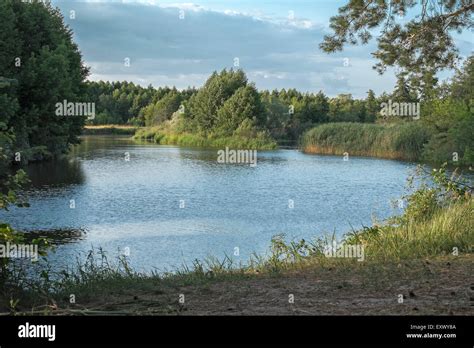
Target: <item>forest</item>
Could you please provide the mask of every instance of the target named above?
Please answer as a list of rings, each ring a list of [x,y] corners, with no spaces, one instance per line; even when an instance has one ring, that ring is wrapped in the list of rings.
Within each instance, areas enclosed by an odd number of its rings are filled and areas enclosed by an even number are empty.
[[[222,145],[224,138],[236,146],[270,148],[281,146],[300,146],[304,149],[317,148],[326,153],[331,153],[330,148],[347,147],[357,148],[362,155],[375,152],[367,150],[381,142],[374,141],[357,144],[358,140],[348,141],[351,133],[339,132],[337,137],[331,137],[327,131],[341,129],[337,123],[356,123],[351,129],[368,129],[362,124],[375,123],[382,126],[369,129],[384,129],[384,125],[398,124],[383,133],[391,151],[385,157],[441,163],[455,159],[456,164],[471,165],[473,161],[474,115],[472,110],[474,69],[474,59],[471,55],[457,69],[452,80],[439,82],[433,73],[427,73],[414,82],[410,74],[400,73],[392,93],[384,93],[378,96],[370,89],[364,99],[358,99],[347,93],[330,98],[321,91],[315,93],[297,91],[293,88],[277,90],[259,90],[247,78],[243,70],[225,69],[213,72],[202,87],[179,90],[174,87],[143,87],[132,82],[87,81],[88,70],[83,61],[79,49],[72,39],[72,30],[66,26],[60,12],[51,6],[38,3],[25,4],[12,1],[2,1],[1,6],[0,59],[0,104],[1,116],[0,121],[2,153],[8,164],[48,159],[67,153],[71,145],[77,144],[84,125],[125,124],[144,127],[136,136],[164,143],[176,143],[186,145]],[[55,104],[64,101],[95,104],[95,115],[93,119],[81,116],[57,116]],[[419,118],[388,115],[382,111],[387,103],[417,103],[421,107]],[[335,124],[322,128],[318,126],[328,123]],[[406,155],[392,155],[405,151]],[[43,31],[35,30],[39,25]]]

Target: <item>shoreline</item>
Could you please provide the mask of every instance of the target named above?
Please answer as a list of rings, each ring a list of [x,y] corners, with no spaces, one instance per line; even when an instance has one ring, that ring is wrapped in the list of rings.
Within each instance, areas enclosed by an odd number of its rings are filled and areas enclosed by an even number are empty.
[[[85,315],[118,316],[125,315],[192,315],[329,315],[444,315],[474,315],[474,277],[466,277],[474,267],[474,254],[469,253],[457,256],[440,256],[399,261],[366,262],[344,259],[329,259],[318,264],[299,265],[295,264],[284,270],[273,272],[245,272],[239,269],[222,273],[204,272],[198,270],[161,277],[153,276],[123,276],[92,280],[83,286],[66,289],[61,293],[49,295],[48,306],[41,302],[30,305],[21,300],[17,306],[14,315],[58,316]],[[6,307],[0,308],[0,315],[12,315]],[[68,296],[75,293],[75,303],[70,303]]]
[[[81,136],[88,135],[131,135],[133,136],[140,127],[124,125],[86,125],[83,130]]]
[[[185,133],[181,134],[169,134],[162,132],[158,137],[158,141],[156,141],[156,131],[151,127],[143,127],[123,125],[86,125],[81,136],[97,136],[114,135],[131,136],[130,139],[158,145],[170,145],[202,149],[218,149],[225,148],[225,141],[230,138],[223,138],[209,139],[192,134]],[[241,139],[243,144],[242,149],[254,149],[262,151],[281,150],[297,150],[305,154],[314,155],[343,156],[346,152],[349,157],[362,157],[378,159],[392,160],[424,165],[435,166],[442,164],[441,162],[428,161],[418,158],[412,158],[412,156],[408,156],[401,151],[396,151],[390,152],[371,149],[367,149],[351,151],[335,146],[323,146],[312,144],[303,145],[299,144],[292,146],[279,145],[278,142],[268,143],[256,148],[253,146],[245,146],[245,142],[250,139]],[[450,167],[454,167],[467,168],[472,170],[469,165],[460,163],[461,164],[448,163]],[[185,140],[181,142],[181,137],[184,137],[189,136],[199,139],[198,141],[192,141],[189,143]],[[239,143],[239,139],[237,139],[237,144]],[[240,146],[234,146],[236,149]]]

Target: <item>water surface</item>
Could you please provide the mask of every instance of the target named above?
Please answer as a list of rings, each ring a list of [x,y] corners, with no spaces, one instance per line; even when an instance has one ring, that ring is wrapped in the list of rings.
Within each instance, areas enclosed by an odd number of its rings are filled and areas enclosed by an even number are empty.
[[[53,236],[60,245],[50,257],[54,264],[63,266],[73,261],[78,254],[94,247],[102,247],[112,256],[129,249],[131,264],[139,270],[169,269],[212,255],[219,257],[233,255],[237,246],[241,255],[233,257],[238,261],[246,261],[253,251],[262,254],[267,250],[272,236],[284,233],[288,239],[307,239],[334,232],[340,236],[351,229],[371,224],[374,217],[381,219],[398,212],[391,202],[403,195],[406,178],[415,165],[402,162],[378,159],[350,157],[349,161],[343,161],[342,156],[319,156],[302,154],[296,150],[259,151],[257,166],[217,163],[217,151],[135,143],[123,137],[99,136],[87,136],[73,151],[69,157],[59,161],[29,165],[27,170],[33,184],[29,192],[30,208],[14,208],[0,216],[16,228]],[[71,209],[71,199],[76,207]]]

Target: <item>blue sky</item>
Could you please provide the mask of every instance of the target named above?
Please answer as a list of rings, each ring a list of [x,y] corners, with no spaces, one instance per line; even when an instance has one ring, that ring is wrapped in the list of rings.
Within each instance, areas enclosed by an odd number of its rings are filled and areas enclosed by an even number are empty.
[[[143,85],[187,87],[192,86],[200,87],[213,71],[233,67],[237,61],[248,77],[259,89],[294,88],[303,91],[315,92],[322,90],[331,97],[341,93],[351,93],[356,97],[364,97],[368,89],[372,89],[378,94],[392,89],[395,83],[395,76],[392,69],[380,77],[371,67],[375,62],[370,53],[375,50],[375,42],[359,47],[348,47],[341,53],[328,55],[319,50],[318,46],[324,35],[329,32],[329,19],[345,1],[335,0],[238,0],[181,2],[166,0],[52,0],[60,8],[67,22],[73,30],[86,64],[91,67],[90,80],[127,80]],[[458,37],[458,45],[463,55],[467,56],[472,48],[472,37],[465,34]],[[70,18],[71,10],[75,11],[75,19]],[[130,66],[123,64],[128,57]]]

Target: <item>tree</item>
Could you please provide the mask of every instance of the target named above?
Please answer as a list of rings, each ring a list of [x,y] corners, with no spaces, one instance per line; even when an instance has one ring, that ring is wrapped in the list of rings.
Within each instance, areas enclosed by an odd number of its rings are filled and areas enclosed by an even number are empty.
[[[214,72],[201,89],[194,95],[190,99],[186,111],[187,118],[193,119],[197,124],[199,132],[206,133],[212,130],[217,119],[217,114],[219,109],[227,99],[231,97],[238,89],[247,85],[247,78],[242,70],[232,70],[228,71],[224,69],[221,73]]]
[[[9,205],[14,204],[21,206],[26,206],[26,203],[22,202],[18,196],[18,190],[20,189],[21,185],[27,182],[26,174],[23,170],[19,170],[13,175],[11,175],[9,170],[13,150],[14,136],[12,132],[8,130],[5,123],[0,122],[0,210],[7,210]],[[0,236],[0,242],[1,240],[1,234]]]
[[[331,122],[357,122],[361,121],[360,112],[361,112],[360,108],[354,108],[354,101],[351,94],[341,94],[334,98],[331,99],[329,105],[329,118]]]
[[[312,102],[313,106],[314,113],[312,117],[310,119],[311,122],[316,123],[321,123],[326,122],[328,121],[329,105],[328,97],[321,91],[319,91],[314,98],[314,101]]]
[[[81,55],[76,44],[72,41],[72,31],[66,26],[58,9],[54,9],[49,3],[35,2],[30,3],[10,0],[4,0],[0,5],[0,76],[19,82],[14,92],[8,96],[11,102],[19,107],[7,116],[3,111],[0,121],[5,122],[7,129],[14,129],[14,144],[15,152],[21,152],[23,159],[39,159],[64,153],[68,150],[70,144],[79,143],[78,136],[81,132],[85,117],[58,117],[55,112],[55,104],[64,100],[75,102],[83,101],[85,88],[84,81],[89,71],[83,66]],[[7,98],[2,94],[2,104]]]
[[[215,126],[219,133],[225,135],[231,135],[242,123],[245,119],[253,120],[256,126],[263,126],[265,122],[265,113],[263,104],[261,103],[260,96],[256,89],[253,85],[246,85],[248,86],[241,87],[228,99],[224,103],[222,107],[218,111]]]
[[[365,101],[366,113],[365,122],[374,122],[380,110],[380,105],[377,101],[374,91],[371,88],[367,93],[367,97]]]
[[[261,97],[263,105],[264,105],[266,118],[265,127],[269,130],[272,137],[279,139],[287,137],[286,128],[288,125],[290,117],[289,110],[289,106],[284,104],[278,97],[278,94],[276,93],[269,94],[264,92]]]
[[[177,111],[180,105],[181,101],[181,97],[176,90],[172,90],[160,100],[156,104],[151,104],[145,108],[143,115],[144,115],[145,121],[146,126],[150,126],[159,124],[167,120],[171,119],[172,114]]]
[[[462,68],[457,70],[452,80],[450,88],[450,93],[454,98],[463,100],[467,105],[473,107],[472,103],[474,102],[474,55],[472,55],[466,59]]]
[[[462,69],[458,70],[451,82],[446,87],[448,93],[446,95],[442,94],[426,103],[427,104],[423,110],[423,115],[422,122],[435,134],[427,145],[425,153],[428,159],[440,162],[448,161],[452,161],[454,156],[457,154],[459,162],[468,165],[474,164],[474,120],[473,101],[474,93],[472,88],[474,79],[474,56],[470,56],[466,61]]]
[[[379,73],[383,73],[388,66],[398,66],[405,72],[409,74],[408,78],[415,83],[427,72],[434,74],[441,69],[454,67],[459,57],[451,35],[453,31],[460,32],[466,28],[472,28],[473,22],[472,15],[474,8],[473,0],[441,0],[437,1],[421,0],[420,6],[416,0],[394,0],[390,1],[362,0],[349,0],[347,4],[339,8],[339,14],[331,18],[330,23],[333,34],[325,36],[320,46],[324,51],[329,53],[339,51],[347,44],[367,44],[372,37],[371,30],[378,28],[381,32],[378,40],[378,50],[372,53],[379,61],[374,67]],[[399,23],[408,13],[410,9],[417,10],[418,16],[405,17],[410,20],[403,19],[403,23]]]
[[[397,83],[391,95],[392,100],[398,102],[404,102],[406,103],[415,101],[417,99],[415,94],[412,91],[407,83],[405,78],[403,75],[399,75],[397,81]]]

